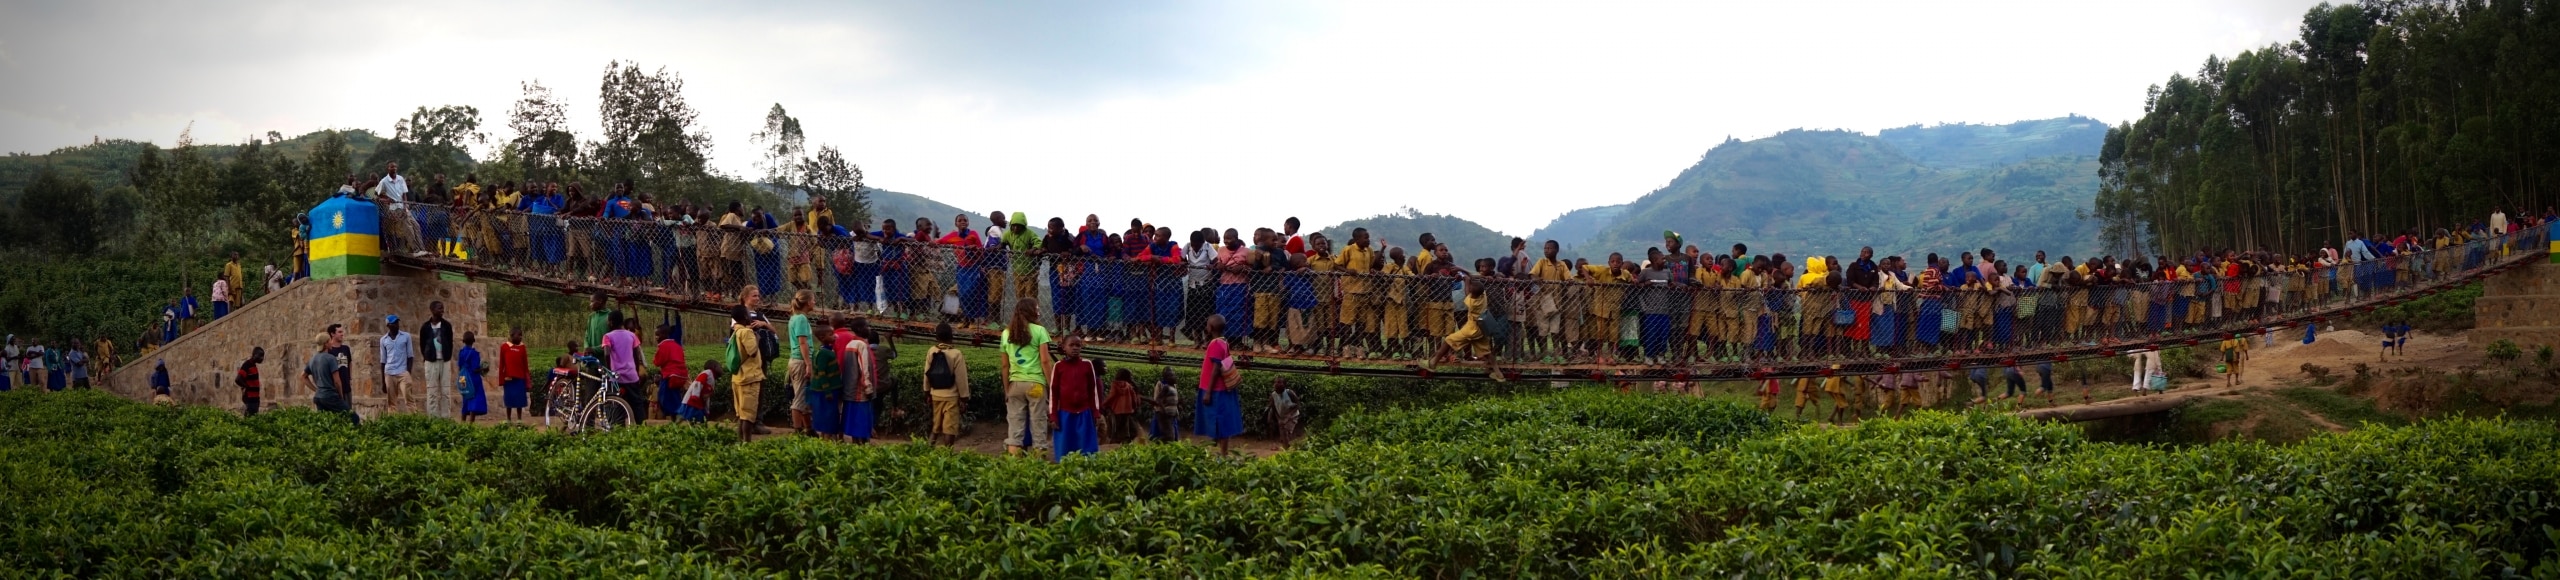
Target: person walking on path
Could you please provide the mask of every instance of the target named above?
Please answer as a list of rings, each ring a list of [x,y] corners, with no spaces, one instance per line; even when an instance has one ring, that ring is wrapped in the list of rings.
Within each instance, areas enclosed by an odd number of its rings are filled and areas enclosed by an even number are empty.
[[[505,408],[503,419],[510,422],[521,421],[524,411],[529,405],[528,394],[530,373],[529,364],[529,350],[523,339],[523,330],[519,327],[510,329],[507,341],[500,346],[499,363],[499,375],[502,388],[502,402]]]
[[[431,416],[450,419],[453,411],[447,400],[455,390],[455,366],[456,349],[452,324],[444,318],[445,308],[441,301],[430,302],[430,318],[421,325],[418,337],[424,343],[419,353],[424,362],[420,369],[426,394],[426,412]]]
[[[966,359],[962,351],[955,346],[950,325],[946,323],[938,323],[935,330],[936,344],[927,352],[923,383],[932,406],[932,413],[930,434],[935,444],[948,447],[954,445],[959,436],[962,411],[970,394]]]
[[[489,370],[483,361],[483,357],[476,347],[476,333],[467,330],[462,337],[462,345],[454,361],[463,377],[459,385],[459,414],[465,422],[476,423],[477,418],[488,413],[487,399],[485,391],[485,378]]]
[[[385,322],[386,329],[384,334],[378,341],[384,402],[384,413],[397,412],[407,405],[407,399],[414,397],[416,387],[412,379],[411,370],[415,363],[414,335],[401,331],[398,315],[388,315]]]
[[[732,370],[732,386],[733,405],[740,439],[744,441],[765,431],[757,422],[761,394],[766,368],[755,325],[758,321],[751,317],[750,300],[732,307],[731,316],[732,324],[725,365]]]
[[[250,357],[236,370],[234,381],[235,385],[240,391],[244,417],[254,416],[259,413],[261,406],[261,379],[259,365],[263,363],[265,353],[262,347],[253,347]]]
[[[1231,439],[1242,431],[1241,402],[1233,387],[1241,379],[1241,370],[1234,359],[1229,343],[1222,337],[1212,339],[1204,349],[1199,386],[1199,409],[1195,423],[1195,434],[1214,440],[1221,455],[1229,453]],[[1226,328],[1226,321],[1220,315],[1211,315],[1205,324],[1213,337]]]
[[[1055,361],[1046,348],[1050,340],[1047,329],[1031,321],[1037,316],[1037,305],[1028,300],[1018,301],[1014,317],[1000,336],[1000,348],[1003,352],[1001,374],[1007,381],[1004,394],[1007,424],[1006,448],[1008,456],[1020,455],[1027,446],[1045,455],[1052,448],[1048,436],[1047,387],[1051,382],[1047,372]]]
[[[304,368],[303,379],[313,392],[313,404],[317,410],[344,415],[352,424],[361,424],[361,419],[353,411],[346,393],[346,361],[342,356],[345,351],[343,326],[332,324],[314,341],[318,348]]]

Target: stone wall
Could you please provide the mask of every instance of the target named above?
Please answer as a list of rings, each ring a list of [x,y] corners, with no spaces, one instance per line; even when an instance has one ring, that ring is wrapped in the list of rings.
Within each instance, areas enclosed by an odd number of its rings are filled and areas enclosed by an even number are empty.
[[[2489,278],[2483,282],[2484,295],[2474,303],[2475,329],[2470,332],[2469,341],[2476,346],[2485,346],[2500,339],[2509,340],[2530,350],[2537,345],[2560,347],[2560,264],[2528,262],[2522,266]]]
[[[264,347],[262,403],[266,408],[311,406],[311,387],[301,380],[301,370],[317,349],[315,341],[329,323],[342,324],[347,330],[346,341],[354,355],[354,401],[358,412],[371,418],[385,411],[377,344],[385,328],[385,315],[400,315],[404,332],[415,333],[428,314],[430,301],[443,301],[458,344],[463,331],[486,333],[486,289],[478,283],[445,281],[412,271],[395,275],[306,279],[258,299],[107,375],[100,387],[127,398],[148,401],[153,395],[148,383],[155,361],[165,361],[170,371],[173,398],[182,403],[238,410],[242,404],[231,378],[253,347]],[[422,394],[395,411],[421,412]]]

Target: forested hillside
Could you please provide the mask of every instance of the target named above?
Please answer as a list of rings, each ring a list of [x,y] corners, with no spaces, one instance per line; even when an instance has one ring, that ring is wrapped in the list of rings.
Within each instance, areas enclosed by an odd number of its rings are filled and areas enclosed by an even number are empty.
[[[2001,166],[2047,157],[2068,157],[2092,155],[2099,150],[2109,126],[2100,120],[2076,116],[2026,121],[2002,125],[1966,124],[1946,124],[1924,127],[1918,124],[1879,131],[1877,136],[1920,164],[1937,169],[1966,169]]]
[[[2048,156],[1986,167],[1938,169],[1919,162],[1885,139],[1844,131],[1795,130],[1753,141],[1728,140],[1663,187],[1634,201],[1578,248],[1585,257],[1621,251],[1638,258],[1645,247],[1660,245],[1664,230],[1681,232],[1688,243],[1719,252],[1736,242],[1748,243],[1754,253],[1852,255],[1860,246],[1872,246],[1881,254],[1951,253],[1985,246],[2022,253],[2037,250],[2081,256],[2096,248],[2095,225],[2077,217],[2096,190],[2096,159],[2090,156]],[[1956,135],[1922,147],[1943,160],[1989,160],[2037,148],[2011,145],[2014,141],[1965,135],[1984,131],[1975,125],[1910,130],[1902,135]],[[1568,214],[1546,230],[1572,231],[1587,217]]]
[[[1471,221],[1451,215],[1427,214],[1408,208],[1404,212],[1351,220],[1319,230],[1339,245],[1349,241],[1352,228],[1367,228],[1374,242],[1387,246],[1404,247],[1409,257],[1416,254],[1419,234],[1427,232],[1433,233],[1438,241],[1447,245],[1462,259],[1469,260],[1482,257],[1495,257],[1507,254],[1510,237]]]
[[[2208,57],[2194,75],[2174,74],[2145,95],[2146,115],[2109,131],[2101,159],[2104,178],[2094,208],[2111,247],[2178,250],[2235,246],[2301,251],[2337,243],[2345,234],[2426,230],[2479,220],[2494,208],[2541,210],[2552,205],[2560,180],[2553,153],[2560,150],[2560,0],[2461,2],[2426,0],[2319,6],[2305,13],[2298,39],[2229,57]]]
[[[1630,208],[1628,204],[1614,205],[1577,209],[1557,217],[1547,225],[1533,232],[1528,238],[1535,243],[1551,240],[1558,241],[1564,255],[1589,258],[1596,260],[1605,258],[1607,252],[1586,256],[1581,254],[1581,246],[1588,244],[1601,231],[1617,221]]]

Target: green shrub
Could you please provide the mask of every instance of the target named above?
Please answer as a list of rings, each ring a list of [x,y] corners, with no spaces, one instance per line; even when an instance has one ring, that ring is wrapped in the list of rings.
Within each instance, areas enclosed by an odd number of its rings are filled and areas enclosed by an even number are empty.
[[[2513,341],[2501,338],[2485,347],[2485,353],[2488,358],[2503,363],[2511,363],[2521,356],[2521,350]]]
[[[1442,409],[1349,412],[1299,450],[1255,460],[1215,456],[1199,445],[1138,445],[1057,465],[911,445],[857,447],[794,437],[739,444],[715,427],[651,427],[566,437],[512,428],[459,428],[398,416],[357,427],[305,409],[282,409],[253,418],[128,403],[97,393],[40,394],[0,392],[0,541],[0,560],[28,576],[696,577],[789,574],[914,577],[1277,576],[2040,576],[2147,577],[2268,574],[2422,577],[2560,574],[2550,530],[2560,525],[2560,434],[2545,423],[2457,420],[2317,436],[2298,444],[2229,443],[2168,447],[2089,442],[2075,428],[2000,415],[1927,412],[1850,427],[1790,426],[1726,403],[1583,390],[1467,402]]]

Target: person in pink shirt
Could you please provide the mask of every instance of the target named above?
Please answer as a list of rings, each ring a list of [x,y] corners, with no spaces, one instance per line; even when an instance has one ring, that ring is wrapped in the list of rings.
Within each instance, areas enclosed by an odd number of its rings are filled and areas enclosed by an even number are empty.
[[[1227,322],[1223,315],[1211,315],[1205,324],[1210,336],[1217,336],[1205,348],[1203,353],[1194,433],[1215,441],[1221,454],[1229,452],[1231,439],[1242,431],[1241,402],[1233,387],[1241,378],[1241,371],[1232,356],[1231,348],[1226,338]]]
[[[1250,268],[1254,252],[1245,246],[1235,229],[1224,230],[1224,244],[1218,248],[1214,267],[1218,272],[1218,284],[1215,295],[1216,314],[1227,321],[1221,336],[1231,340],[1240,340],[1251,333],[1253,310],[1252,292],[1247,283],[1247,272]]]
[[[637,326],[637,318],[627,318],[617,309],[609,315],[609,326],[615,328],[604,336],[602,344],[606,361],[620,392],[635,413],[646,413],[649,395],[641,389],[641,375],[639,371],[639,340],[635,330]]]

